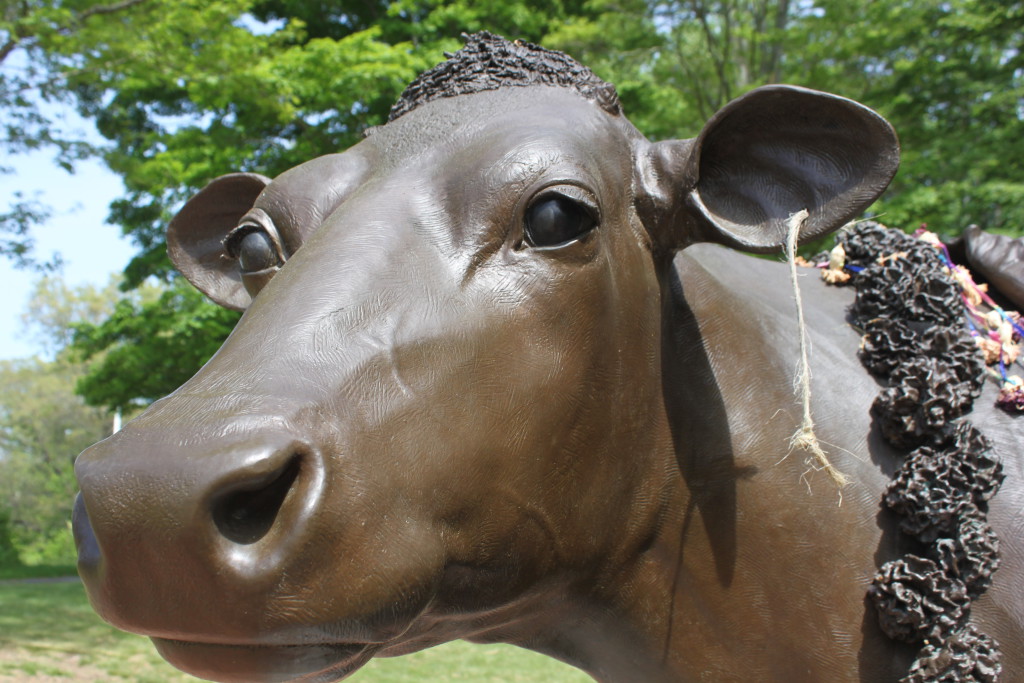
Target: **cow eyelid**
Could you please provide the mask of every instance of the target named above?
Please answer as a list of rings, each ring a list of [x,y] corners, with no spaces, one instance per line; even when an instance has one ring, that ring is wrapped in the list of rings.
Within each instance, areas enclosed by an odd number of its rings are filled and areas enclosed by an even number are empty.
[[[272,220],[263,210],[254,208],[242,217],[238,225],[228,233],[223,242],[224,250],[229,257],[235,260],[244,288],[254,299],[285,263],[286,259],[276,228]]]
[[[560,184],[548,186],[535,193],[529,204],[531,206],[544,199],[555,197],[562,197],[582,205],[590,214],[596,223],[600,223],[600,208],[594,197],[593,193],[581,186],[573,184]]]

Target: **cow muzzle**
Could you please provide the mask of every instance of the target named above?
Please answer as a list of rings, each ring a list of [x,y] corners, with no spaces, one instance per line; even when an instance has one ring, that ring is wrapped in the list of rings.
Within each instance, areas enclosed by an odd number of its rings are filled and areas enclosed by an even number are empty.
[[[271,615],[284,613],[269,606],[289,591],[283,577],[298,578],[303,573],[297,559],[315,535],[311,524],[321,504],[325,478],[323,458],[315,448],[283,431],[260,430],[259,435],[187,445],[174,438],[110,439],[82,453],[75,467],[82,491],[75,504],[73,527],[79,554],[79,570],[93,604],[101,616],[120,628],[156,637],[220,643],[281,644],[290,638]],[[120,444],[132,443],[128,452]]]

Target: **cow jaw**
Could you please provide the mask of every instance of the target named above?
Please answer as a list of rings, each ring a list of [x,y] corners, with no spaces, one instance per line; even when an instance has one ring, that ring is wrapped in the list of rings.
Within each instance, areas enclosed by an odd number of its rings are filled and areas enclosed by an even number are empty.
[[[177,668],[200,678],[228,683],[277,683],[285,681],[334,681],[345,677],[365,664],[374,655],[374,648],[366,645],[333,645],[257,646],[220,645],[152,638],[157,650],[166,660]]]

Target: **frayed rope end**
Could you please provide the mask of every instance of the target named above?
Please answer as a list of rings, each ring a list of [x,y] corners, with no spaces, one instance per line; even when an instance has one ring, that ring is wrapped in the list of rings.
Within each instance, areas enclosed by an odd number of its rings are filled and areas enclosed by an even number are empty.
[[[844,488],[849,482],[849,478],[831,464],[818,439],[813,430],[813,425],[802,425],[793,435],[790,440],[790,448],[795,449],[799,448],[810,453],[813,457],[818,469],[823,469],[837,488]]]
[[[800,352],[800,363],[797,375],[797,394],[803,408],[803,418],[801,426],[790,439],[790,449],[799,448],[810,453],[820,469],[824,469],[835,485],[840,489],[850,482],[844,474],[831,464],[815,433],[811,410],[810,371],[806,328],[796,268],[796,246],[801,228],[810,214],[804,209],[790,216],[787,222],[788,235],[787,244],[787,254],[797,310]]]

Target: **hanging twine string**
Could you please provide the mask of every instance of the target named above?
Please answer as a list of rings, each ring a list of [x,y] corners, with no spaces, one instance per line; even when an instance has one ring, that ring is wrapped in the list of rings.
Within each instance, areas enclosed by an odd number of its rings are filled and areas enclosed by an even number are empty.
[[[804,209],[790,216],[786,225],[788,231],[787,246],[787,255],[797,312],[799,335],[800,361],[799,369],[795,382],[797,396],[802,405],[803,415],[801,427],[792,435],[790,442],[790,450],[799,448],[810,453],[817,468],[823,469],[838,488],[844,487],[849,479],[830,462],[815,433],[811,409],[811,397],[808,340],[797,273],[796,249],[799,233],[809,215],[808,211]]]

